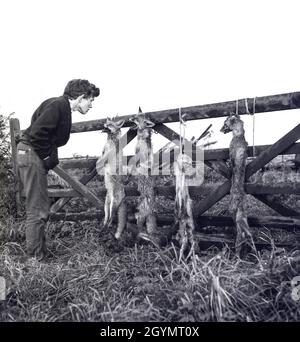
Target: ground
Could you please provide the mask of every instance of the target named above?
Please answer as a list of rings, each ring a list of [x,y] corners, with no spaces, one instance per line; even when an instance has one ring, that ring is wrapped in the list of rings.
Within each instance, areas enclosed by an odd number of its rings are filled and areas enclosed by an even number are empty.
[[[112,234],[102,229],[100,220],[73,222],[50,222],[47,231],[48,248],[51,253],[47,260],[41,263],[25,260],[25,235],[24,220],[8,217],[0,222],[0,276],[5,277],[7,288],[6,302],[0,302],[0,321],[100,321],[109,322],[116,321],[179,322],[226,321],[300,321],[300,294],[296,277],[300,276],[300,253],[296,243],[299,235],[281,230],[272,233],[266,229],[256,230],[256,238],[263,237],[269,245],[269,249],[261,249],[258,259],[239,260],[226,244],[204,248],[200,243],[200,250],[196,256],[187,260],[178,261],[178,247],[171,243],[161,249],[136,241],[128,230],[125,234],[121,244],[116,244],[112,238]],[[274,214],[271,209],[252,201],[249,196],[248,205],[249,214],[257,213],[261,215]],[[227,203],[225,199],[211,209],[211,213],[215,215],[226,214]],[[172,202],[160,198],[159,207],[165,212],[172,212]],[[78,211],[85,210],[85,203],[75,200],[68,210]],[[283,196],[284,201],[295,208],[299,200],[299,196]],[[293,246],[289,248],[272,247],[272,241],[293,242]],[[206,178],[208,182],[222,181],[211,173]],[[218,229],[207,226],[206,233],[221,233]],[[272,182],[273,176],[271,170],[268,176]],[[164,179],[164,184],[171,181]]]
[[[43,263],[24,261],[24,227],[22,223],[12,223],[11,230],[6,230],[6,236],[2,234],[0,250],[0,263],[1,275],[7,280],[7,301],[1,305],[0,321],[151,321],[155,322],[246,321],[298,321],[300,317],[300,301],[292,298],[292,279],[300,274],[300,253],[296,251],[279,249],[261,251],[259,260],[249,261],[237,259],[225,245],[223,249],[214,248],[203,250],[191,260],[178,261],[178,248],[171,244],[159,251],[155,246],[136,243],[130,246],[125,243],[119,248],[112,248],[113,243],[107,237],[102,235],[97,220],[89,222],[69,223],[60,222],[49,226],[47,236],[49,249],[53,254]]]

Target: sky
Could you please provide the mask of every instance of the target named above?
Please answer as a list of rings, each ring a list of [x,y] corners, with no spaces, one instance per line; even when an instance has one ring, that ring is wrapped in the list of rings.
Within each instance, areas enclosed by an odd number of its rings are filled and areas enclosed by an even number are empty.
[[[300,91],[300,46],[299,41],[300,23],[299,16],[300,4],[298,0],[273,1],[265,0],[206,0],[29,0],[0,0],[0,114],[14,114],[21,122],[21,129],[27,128],[33,113],[42,101],[48,98],[61,95],[65,86],[70,79],[78,78],[87,79],[99,87],[102,94],[94,101],[93,107],[86,116],[77,113],[73,113],[73,122],[106,118],[106,116],[136,114],[140,105],[144,112],[199,105],[232,100]],[[256,145],[273,143],[299,123],[299,110],[291,110],[279,113],[256,114],[254,141]],[[66,146],[59,149],[59,157],[69,157],[75,154],[95,156],[100,155],[107,136],[99,132],[72,134]],[[214,134],[211,139],[219,142],[214,147],[228,147],[231,137],[219,132],[223,119],[193,121],[188,124],[186,136],[198,135],[212,122]],[[244,116],[247,142],[251,145],[253,141],[253,122],[251,116]],[[153,135],[154,151],[167,142],[158,135]],[[179,131],[179,123],[169,124],[174,130]]]

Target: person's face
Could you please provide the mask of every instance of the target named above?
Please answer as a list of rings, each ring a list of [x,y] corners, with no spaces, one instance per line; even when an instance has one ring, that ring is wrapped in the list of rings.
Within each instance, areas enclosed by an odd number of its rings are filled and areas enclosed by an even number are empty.
[[[80,113],[84,115],[85,114],[92,108],[92,103],[94,100],[94,98],[92,97],[84,98],[84,97],[80,99],[78,105],[78,109],[77,109]]]

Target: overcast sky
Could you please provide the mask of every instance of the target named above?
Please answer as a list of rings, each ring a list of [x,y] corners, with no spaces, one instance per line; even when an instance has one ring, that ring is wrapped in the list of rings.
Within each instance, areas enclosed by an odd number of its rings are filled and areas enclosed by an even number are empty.
[[[94,102],[93,109],[85,116],[73,113],[73,122],[97,119],[116,114],[123,115],[137,113],[139,105],[144,112],[233,100],[248,97],[271,95],[300,91],[300,46],[299,42],[300,24],[300,2],[296,0],[273,1],[263,0],[240,1],[228,0],[125,0],[0,0],[0,13],[1,60],[0,67],[0,113],[7,114],[14,112],[20,120],[22,130],[28,126],[33,112],[42,101],[50,97],[61,95],[66,84],[71,78],[85,78],[100,87],[101,94]],[[299,109],[280,113],[256,114],[255,144],[272,143],[299,123]],[[96,133],[74,134],[67,145],[59,150],[60,157],[69,156],[75,153],[86,155],[100,155],[105,139],[105,134]],[[218,132],[223,120],[210,120],[192,121],[188,126],[187,136],[197,135],[212,121],[215,135],[211,140],[218,140],[218,146],[228,146],[231,137]],[[244,116],[246,127],[246,139],[252,144],[252,119]],[[156,149],[163,143],[156,134],[153,142]],[[178,124],[173,124],[174,129],[178,130]]]

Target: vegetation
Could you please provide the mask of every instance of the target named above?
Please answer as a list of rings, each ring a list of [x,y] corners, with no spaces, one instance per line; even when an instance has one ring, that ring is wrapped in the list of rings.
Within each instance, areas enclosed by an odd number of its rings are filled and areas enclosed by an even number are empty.
[[[0,114],[0,219],[15,214],[14,185],[14,180],[11,159],[10,148],[8,127],[9,117]]]
[[[297,245],[289,249],[275,247],[274,241],[297,241],[298,235],[284,232],[279,230],[271,233],[265,229],[258,231],[256,235],[269,244],[269,249],[261,249],[257,259],[241,260],[235,256],[227,244],[205,248],[196,237],[200,247],[199,253],[188,260],[184,259],[179,262],[179,250],[175,243],[171,243],[160,250],[150,244],[143,244],[132,239],[130,232],[126,231],[121,245],[116,245],[109,232],[103,230],[99,220],[75,222],[49,222],[46,234],[50,256],[42,263],[25,259],[25,232],[24,219],[13,218],[9,199],[13,195],[8,141],[4,134],[1,141],[6,141],[7,150],[1,148],[1,162],[2,170],[8,170],[4,174],[6,181],[1,182],[0,253],[0,275],[6,279],[7,287],[6,301],[0,304],[0,321],[142,321],[165,322],[240,321],[299,321],[300,315],[299,300],[291,295],[296,288],[292,283],[293,278],[300,275],[300,254]],[[249,197],[248,210],[250,214],[273,214],[269,209]],[[66,210],[75,212],[87,209],[85,201],[73,199]],[[226,197],[211,209],[212,214],[226,214],[227,205]],[[159,197],[160,210],[165,213],[172,212],[172,201]],[[222,182],[222,177],[213,172],[206,171],[205,180],[214,184]],[[299,196],[286,196],[286,202],[295,207],[299,200]],[[269,169],[269,175],[264,177],[264,182],[273,181],[276,173]],[[172,179],[167,177],[161,179],[161,184],[172,184]],[[212,227],[206,227],[206,233],[214,232]],[[55,177],[51,175],[53,183]],[[89,186],[94,187],[94,182]]]
[[[0,321],[159,321],[163,322],[210,321],[298,321],[300,317],[299,301],[293,300],[292,295],[291,279],[300,274],[300,253],[273,247],[272,251],[263,251],[259,259],[253,262],[238,259],[232,254],[227,246],[220,250],[215,248],[202,251],[192,259],[178,262],[178,250],[173,244],[160,251],[150,245],[123,246],[121,250],[116,251],[109,242],[107,232],[101,232],[97,221],[70,223],[71,222],[50,223],[47,232],[47,236],[52,257],[44,263],[21,261],[24,254],[24,226],[22,222],[17,223],[8,221],[5,227],[1,226],[0,266],[1,272],[7,281],[8,292],[5,307],[0,312]]]

